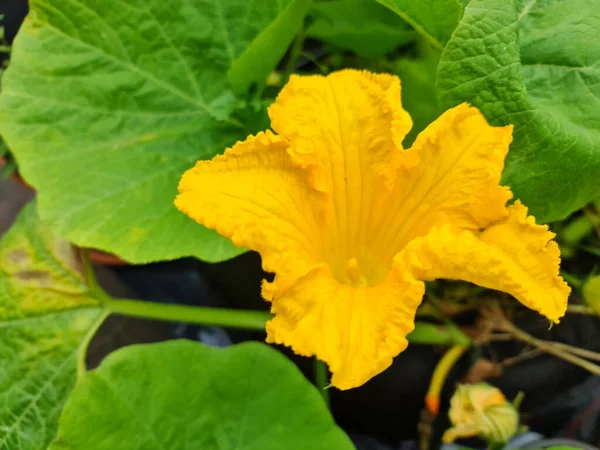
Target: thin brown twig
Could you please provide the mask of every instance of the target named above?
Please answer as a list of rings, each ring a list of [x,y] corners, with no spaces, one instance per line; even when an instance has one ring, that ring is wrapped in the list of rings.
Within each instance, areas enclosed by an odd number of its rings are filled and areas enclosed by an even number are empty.
[[[599,366],[564,350],[547,341],[538,339],[511,325],[505,329],[508,331],[512,327],[511,331],[517,339],[539,348],[540,349],[545,352],[551,354],[581,367],[596,375],[600,375],[600,366]]]
[[[547,341],[552,344],[569,352],[587,359],[600,362],[600,353],[578,347],[560,342],[552,341]]]
[[[514,340],[514,336],[512,334],[508,333],[494,333],[489,337],[490,341],[507,341]]]
[[[570,352],[559,346],[554,345],[552,341],[547,341],[536,338],[516,327],[509,321],[498,307],[491,307],[493,308],[482,309],[482,313],[488,322],[492,323],[495,329],[512,334],[516,339],[529,344],[545,352],[583,368],[595,375],[600,375],[600,366],[597,365]]]
[[[525,351],[518,355],[504,359],[499,364],[504,368],[514,365],[523,361],[529,359],[536,357],[543,353],[542,349],[536,348]]]
[[[567,308],[567,313],[579,314],[586,315],[597,315],[596,311],[593,310],[593,309],[586,305],[574,304],[569,304]]]

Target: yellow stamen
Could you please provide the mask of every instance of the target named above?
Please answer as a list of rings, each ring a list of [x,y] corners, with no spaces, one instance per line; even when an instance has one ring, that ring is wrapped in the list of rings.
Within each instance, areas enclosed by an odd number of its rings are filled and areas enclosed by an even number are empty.
[[[362,277],[361,276],[360,271],[358,266],[358,262],[356,258],[350,258],[346,263],[346,271],[349,278],[352,283],[358,283],[360,282]]]

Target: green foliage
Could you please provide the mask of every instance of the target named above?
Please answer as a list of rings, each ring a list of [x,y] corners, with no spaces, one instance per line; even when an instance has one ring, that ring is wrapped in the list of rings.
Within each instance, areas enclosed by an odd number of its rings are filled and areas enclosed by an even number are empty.
[[[600,47],[600,0],[291,0],[261,1],[225,0],[30,0],[30,12],[15,42],[10,67],[1,79],[0,120],[0,153],[7,161],[4,172],[18,161],[24,177],[38,190],[40,222],[35,204],[28,205],[0,243],[0,447],[11,450],[148,449],[352,449],[351,441],[334,423],[320,395],[289,361],[273,349],[252,342],[223,350],[183,341],[127,348],[108,357],[99,369],[85,374],[85,352],[89,341],[107,313],[262,330],[269,313],[173,305],[111,299],[99,289],[70,243],[106,250],[136,264],[192,256],[211,262],[230,258],[244,251],[178,212],[173,205],[180,176],[199,159],[209,159],[249,134],[270,127],[266,109],[301,56],[303,72],[326,72],[351,66],[396,73],[402,79],[402,102],[415,123],[404,144],[407,148],[422,130],[448,108],[467,101],[481,109],[491,124],[516,126],[503,180],[541,222],[560,219],[600,196]],[[557,229],[564,254],[577,255],[578,250],[599,254],[594,242],[586,246],[599,218],[577,215]],[[470,338],[453,325],[418,322],[408,338],[411,344],[471,345]],[[588,306],[599,312],[600,276],[590,276],[581,289]],[[317,364],[320,385],[327,384],[325,365]],[[324,42],[313,52],[312,41],[303,49],[304,36]],[[0,28],[0,51],[7,51]]]
[[[414,41],[415,33],[408,24],[397,15],[390,14],[389,10],[372,0],[335,0],[337,1],[315,3],[311,11],[313,21],[306,31],[306,35],[347,51],[351,51],[362,57],[377,59],[399,47]]]
[[[480,108],[493,125],[515,124],[514,139],[506,163],[503,180],[541,222],[561,219],[599,196],[600,189],[600,48],[590,43],[600,41],[600,0],[538,1],[472,0],[465,11],[464,17],[444,52],[439,65],[437,81],[441,106],[445,108],[467,101]]]
[[[16,169],[16,163],[5,142],[4,142],[0,136],[0,180],[8,178]]]
[[[198,160],[210,158],[252,131],[233,116],[238,103],[228,87],[227,72],[248,46],[278,15],[290,1],[272,2],[177,0],[166,2],[159,0],[107,0],[99,2],[62,0],[51,2],[33,0],[30,4],[31,11],[17,37],[11,65],[6,72],[0,102],[0,130],[20,164],[20,172],[38,190],[40,215],[59,233],[80,246],[97,248],[115,253],[127,260],[139,263],[191,255],[210,261],[226,259],[240,253],[229,241],[191,221],[175,209],[173,202],[181,174]],[[267,41],[258,39],[256,45],[268,45]],[[244,65],[244,56],[237,63]]]
[[[582,293],[586,304],[600,317],[600,275],[593,275],[588,278],[583,286]]]
[[[0,53],[10,53],[10,46],[6,43],[4,30],[4,26],[0,24]],[[0,23],[2,23],[5,16],[1,15],[0,16]],[[2,73],[3,67],[0,66],[0,78]]]
[[[293,0],[276,18],[273,22],[260,33],[249,46],[232,64],[228,72],[228,78],[235,93],[240,95],[245,94],[252,88],[261,92],[269,74],[274,70],[281,59],[298,31],[302,26],[304,18],[312,4],[312,0]]]
[[[69,243],[56,237],[37,217],[34,202],[25,208],[11,228],[0,242],[0,387],[0,448],[14,450],[45,449],[54,437],[62,407],[75,384],[79,354],[88,334],[103,319],[103,309],[89,289],[81,269],[81,260]]]
[[[84,377],[86,348],[95,331],[109,311],[167,319],[209,323],[220,315],[222,324],[261,323],[263,313],[208,309],[204,313],[198,308],[158,305],[158,310],[143,302],[110,299],[96,285],[92,274],[83,265],[80,253],[40,222],[33,202],[24,209],[13,226],[0,242],[0,385],[4,387],[0,392],[0,447],[12,450],[45,449],[55,438],[61,411],[77,380],[77,388],[63,416],[59,439],[52,448],[139,449],[152,448],[157,438],[170,448],[185,448],[191,440],[204,449],[233,445],[238,449],[295,448],[352,449],[350,441],[334,423],[320,395],[286,357],[262,344],[244,344],[224,351],[182,341],[118,351],[99,370]],[[119,434],[110,430],[118,422]],[[137,409],[122,408],[123,402]],[[179,440],[169,442],[170,436],[178,436]],[[245,427],[245,433],[232,432]],[[194,435],[186,432],[192,426]],[[149,429],[160,430],[150,434]]]
[[[63,413],[57,438],[50,450],[76,450],[83,449],[106,450],[190,449],[215,450],[229,449],[246,450],[332,450],[354,449],[349,439],[334,423],[319,393],[289,360],[275,350],[259,343],[246,343],[223,349],[213,348],[188,341],[173,341],[159,344],[135,346],[120,350],[109,356],[98,369],[87,373],[77,386]]]
[[[425,45],[420,45],[416,57],[407,57],[398,59],[393,67],[394,71],[401,79],[402,93],[402,105],[409,113],[413,121],[413,127],[405,139],[403,145],[407,148],[413,143],[417,135],[439,116],[444,111],[439,107],[435,90],[436,72],[440,56],[438,52]]]
[[[396,13],[412,26],[436,49],[441,50],[449,39],[452,33],[458,24],[462,13],[462,7],[458,0],[375,0]]]
[[[6,144],[0,135],[0,180],[7,178],[16,168],[16,163]],[[10,53],[10,47],[5,44],[4,35],[4,27],[0,24],[0,56],[4,53]],[[6,60],[4,64],[0,64],[0,93],[2,88],[2,78],[5,70]],[[0,14],[0,23],[4,17]]]
[[[421,322],[417,321],[415,324],[415,329],[407,337],[411,344],[445,345],[458,345],[467,346],[471,344],[471,339],[458,328],[450,323],[444,326],[426,322]]]

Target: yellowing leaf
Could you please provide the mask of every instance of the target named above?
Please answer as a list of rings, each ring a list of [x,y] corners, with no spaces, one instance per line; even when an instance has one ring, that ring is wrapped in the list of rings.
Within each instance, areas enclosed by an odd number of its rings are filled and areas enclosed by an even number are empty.
[[[13,226],[0,240],[0,422],[0,448],[14,450],[45,449],[54,436],[63,404],[75,384],[79,352],[89,332],[97,326],[104,316],[102,307],[90,292],[83,273],[79,256],[67,242],[58,238],[38,219],[35,204],[29,204],[22,212]]]

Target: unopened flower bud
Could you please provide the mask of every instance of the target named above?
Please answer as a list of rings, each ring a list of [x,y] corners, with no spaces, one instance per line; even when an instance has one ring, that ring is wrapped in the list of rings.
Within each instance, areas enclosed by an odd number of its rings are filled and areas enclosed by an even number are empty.
[[[517,432],[519,423],[519,415],[517,409],[507,400],[500,390],[485,383],[476,383],[478,384],[459,385],[451,400],[450,406],[449,417],[453,426],[444,433],[443,440],[447,443],[453,442],[457,439],[479,436],[492,443],[504,443]]]

